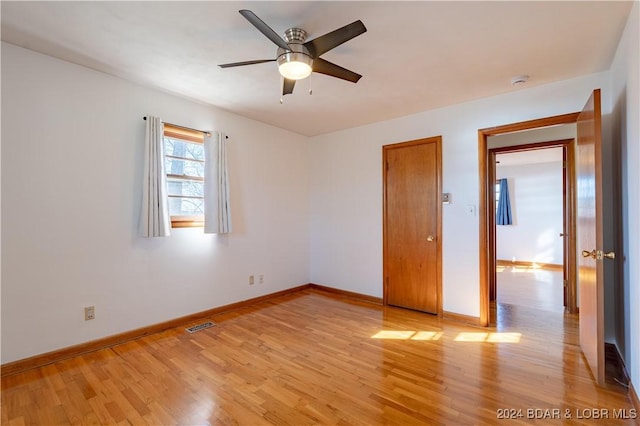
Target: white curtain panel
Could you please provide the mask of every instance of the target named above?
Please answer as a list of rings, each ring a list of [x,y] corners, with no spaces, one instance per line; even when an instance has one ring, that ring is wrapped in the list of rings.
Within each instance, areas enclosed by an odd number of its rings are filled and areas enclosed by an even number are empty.
[[[229,192],[229,179],[227,163],[227,147],[228,141],[226,135],[220,132],[212,132],[209,136],[205,137],[204,143],[205,151],[205,171],[204,194],[205,211],[204,218],[204,232],[222,234],[232,232],[232,227]]]
[[[164,163],[164,149],[163,136],[164,126],[159,117],[147,116],[146,123],[145,140],[143,190],[143,195],[140,224],[140,234],[144,237],[160,237],[169,236],[171,226],[168,205],[166,177]]]

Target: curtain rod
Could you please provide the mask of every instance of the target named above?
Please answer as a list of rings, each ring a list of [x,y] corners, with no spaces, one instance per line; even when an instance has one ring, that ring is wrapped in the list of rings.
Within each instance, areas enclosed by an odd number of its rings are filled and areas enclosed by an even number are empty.
[[[205,131],[197,129],[191,128],[170,123],[162,122],[171,126],[187,130],[195,131],[200,132],[208,136],[212,135],[210,131]],[[147,118],[145,115],[143,118],[146,122]],[[225,135],[225,138],[228,139],[228,137],[229,136]]]

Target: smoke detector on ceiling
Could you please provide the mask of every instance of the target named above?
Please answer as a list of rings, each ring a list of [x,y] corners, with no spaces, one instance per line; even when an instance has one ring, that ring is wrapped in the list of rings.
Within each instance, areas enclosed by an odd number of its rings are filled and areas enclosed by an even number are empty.
[[[527,75],[520,75],[512,77],[511,82],[512,85],[518,85],[526,83],[529,79],[530,77]]]

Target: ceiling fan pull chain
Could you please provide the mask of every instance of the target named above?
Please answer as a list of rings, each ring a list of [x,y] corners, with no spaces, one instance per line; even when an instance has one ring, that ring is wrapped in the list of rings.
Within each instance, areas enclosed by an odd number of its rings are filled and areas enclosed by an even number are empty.
[[[312,81],[311,74],[308,78],[309,84],[309,95],[311,96],[313,93],[311,85],[311,79]]]
[[[280,93],[283,93],[284,91],[284,78],[285,77],[281,76],[280,77],[281,84]],[[279,100],[280,104],[283,104],[284,102],[284,95],[282,95]]]

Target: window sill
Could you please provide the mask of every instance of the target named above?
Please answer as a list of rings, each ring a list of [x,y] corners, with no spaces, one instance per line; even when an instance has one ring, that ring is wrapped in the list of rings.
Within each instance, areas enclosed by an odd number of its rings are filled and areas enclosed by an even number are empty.
[[[189,228],[204,227],[204,219],[201,217],[195,216],[197,217],[172,217],[171,222],[171,228]]]

